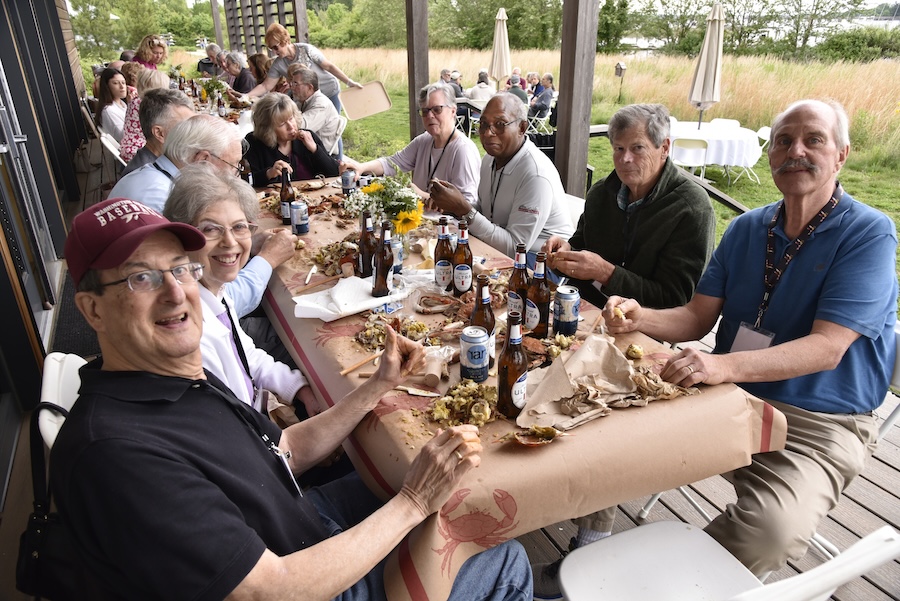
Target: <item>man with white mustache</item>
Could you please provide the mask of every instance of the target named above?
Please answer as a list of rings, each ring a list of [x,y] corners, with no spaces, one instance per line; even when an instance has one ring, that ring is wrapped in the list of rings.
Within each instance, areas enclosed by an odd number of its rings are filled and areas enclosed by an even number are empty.
[[[842,492],[863,469],[866,457],[875,449],[877,430],[873,410],[883,402],[894,365],[897,280],[895,269],[896,233],[892,219],[847,195],[836,178],[850,151],[847,114],[838,103],[804,99],[789,106],[773,123],[768,156],[774,182],[785,198],[740,216],[731,223],[687,306],[650,311],[631,299],[612,296],[603,310],[611,333],[638,330],[656,338],[674,342],[699,339],[709,331],[721,314],[713,354],[687,349],[669,359],[660,376],[682,386],[731,382],[770,402],[788,418],[787,444],[784,450],[754,455],[751,465],[729,474],[738,496],[705,530],[758,576],[780,569],[788,561],[803,557],[821,519],[836,506]]]

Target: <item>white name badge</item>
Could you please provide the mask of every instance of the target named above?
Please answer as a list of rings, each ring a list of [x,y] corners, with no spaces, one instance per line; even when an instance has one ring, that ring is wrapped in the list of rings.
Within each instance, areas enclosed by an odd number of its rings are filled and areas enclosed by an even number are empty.
[[[767,348],[771,346],[774,338],[774,333],[761,328],[755,328],[753,325],[746,322],[742,322],[733,342],[730,352],[734,352],[758,350]]]

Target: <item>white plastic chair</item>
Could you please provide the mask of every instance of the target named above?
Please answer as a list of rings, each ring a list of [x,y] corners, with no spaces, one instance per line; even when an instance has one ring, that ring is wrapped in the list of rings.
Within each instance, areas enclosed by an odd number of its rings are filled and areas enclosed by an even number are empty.
[[[71,409],[77,399],[80,382],[79,369],[88,362],[78,355],[53,352],[46,356],[44,361],[40,401],[54,404],[67,412]],[[59,431],[66,418],[63,414],[54,411],[44,410],[39,417],[39,427],[41,435],[47,447],[52,449]]]
[[[700,178],[704,180],[708,145],[707,141],[702,139],[688,138],[677,138],[672,143],[670,152],[673,163],[694,173],[696,169],[700,168]]]
[[[584,211],[585,199],[566,193],[564,196],[564,201],[568,210],[573,227],[577,227],[580,218]]]
[[[831,541],[816,532],[810,540],[810,545],[826,558],[830,560],[839,555],[840,551]],[[890,385],[891,393],[895,394],[900,388],[900,321],[894,325],[896,353]],[[878,441],[883,439],[900,417],[900,402],[879,426]],[[691,495],[687,487],[682,486],[677,489],[691,505],[708,523],[712,521],[712,517],[705,511]],[[662,493],[652,495],[637,514],[639,518],[645,519],[655,504],[659,499]]]
[[[618,599],[632,601],[694,601],[702,599],[730,601],[810,601],[828,598],[837,587],[887,562],[900,555],[900,535],[889,526],[884,526],[860,540],[841,555],[802,574],[765,586],[731,554],[701,529],[681,522],[662,521],[636,527],[574,550],[563,559],[559,572],[561,589],[567,601],[582,601],[602,599]]]
[[[544,117],[528,117],[528,128],[526,133],[533,133],[552,134],[553,130],[549,123],[550,115],[549,109],[547,113]]]
[[[103,131],[100,138],[101,142],[106,150],[110,153],[115,161],[122,167],[126,166],[127,164],[122,158],[120,154],[120,145],[118,141],[109,134]]]
[[[761,149],[765,152],[766,147],[769,143],[770,139],[771,127],[769,126],[761,126],[757,131],[757,135],[761,141]]]
[[[337,155],[342,134],[345,129],[348,122],[348,118],[342,115],[338,115],[339,123],[336,136],[335,141],[331,149],[328,150],[328,154],[333,156]]]

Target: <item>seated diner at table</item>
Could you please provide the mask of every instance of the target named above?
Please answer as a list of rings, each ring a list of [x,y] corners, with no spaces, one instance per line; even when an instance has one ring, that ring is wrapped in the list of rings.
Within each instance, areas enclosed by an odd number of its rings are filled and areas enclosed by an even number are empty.
[[[152,34],[144,36],[141,42],[132,61],[139,63],[148,69],[157,70],[158,65],[165,63],[168,57],[168,46],[165,40],[157,35]]]
[[[145,165],[153,162],[162,154],[166,137],[175,125],[196,115],[194,104],[183,92],[166,87],[146,90],[141,101],[138,111],[138,118],[145,144],[137,151],[122,171],[121,178]],[[147,73],[159,73],[147,70]]]
[[[412,171],[412,183],[417,194],[425,200],[429,198],[430,182],[435,179],[452,182],[471,206],[477,198],[479,164],[480,158],[474,142],[456,129],[456,117],[457,109],[456,98],[451,88],[444,83],[434,83],[421,88],[419,95],[419,110],[426,131],[413,139],[406,147],[389,157],[383,157],[362,163],[345,157],[342,163],[342,169],[353,169],[357,176],[366,173],[391,176],[397,174],[394,166],[402,172]]]
[[[240,94],[243,94],[255,87],[256,83],[255,79],[249,68],[246,57],[243,52],[235,51],[231,51],[226,54],[226,70],[234,79],[231,85],[231,89]]]
[[[274,92],[268,94],[255,103],[252,110],[253,131],[247,134],[248,150],[244,157],[249,162],[254,182],[258,185],[279,182],[284,168],[290,172],[292,181],[312,179],[320,175],[330,177],[338,175],[338,163],[328,153],[317,134],[299,127],[302,117],[296,103],[284,94]]]
[[[308,416],[315,414],[315,397],[301,372],[275,360],[263,350],[256,347],[252,339],[242,329],[230,291],[232,283],[249,260],[253,233],[257,230],[256,220],[260,208],[255,189],[239,178],[223,177],[208,163],[202,162],[185,166],[177,179],[163,213],[170,221],[186,223],[197,228],[207,239],[204,247],[189,254],[191,260],[203,266],[200,291],[203,319],[201,346],[204,367],[224,382],[239,399],[263,414],[267,414],[266,391],[274,392],[285,404],[302,403]]]
[[[127,110],[127,104],[126,99],[128,91],[124,75],[117,69],[105,68],[100,77],[99,94],[99,101],[96,113],[96,123],[106,133],[112,136],[119,143],[124,135],[125,118]]]
[[[169,89],[170,78],[163,72],[146,69],[134,63],[125,63],[128,64],[137,65],[140,69],[137,79],[137,92],[128,104],[123,131],[123,136],[120,142],[120,157],[128,164],[138,151],[146,145],[146,139],[141,128],[139,110],[143,97],[147,91],[154,89]]]

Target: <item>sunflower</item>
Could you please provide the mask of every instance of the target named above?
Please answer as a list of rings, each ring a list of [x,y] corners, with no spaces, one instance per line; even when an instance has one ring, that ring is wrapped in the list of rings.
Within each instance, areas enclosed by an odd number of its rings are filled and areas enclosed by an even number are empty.
[[[380,191],[384,189],[384,185],[379,182],[374,182],[370,184],[361,188],[361,191],[366,194],[372,194]]]
[[[419,200],[415,209],[408,211],[401,211],[394,221],[395,231],[399,234],[405,234],[416,228],[420,225],[424,208],[423,203]]]

